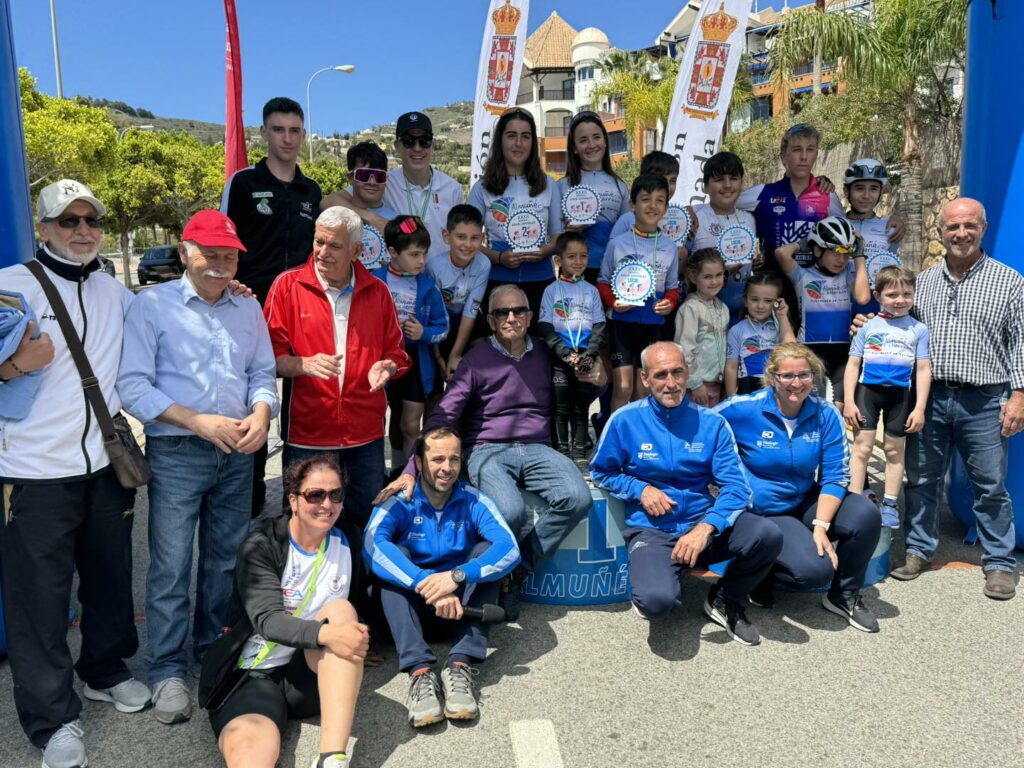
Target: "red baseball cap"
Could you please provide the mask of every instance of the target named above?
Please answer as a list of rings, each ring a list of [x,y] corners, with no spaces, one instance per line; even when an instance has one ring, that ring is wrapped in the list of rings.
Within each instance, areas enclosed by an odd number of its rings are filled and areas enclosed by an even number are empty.
[[[216,210],[201,210],[193,215],[186,225],[182,234],[182,239],[186,241],[192,241],[207,247],[227,247],[236,248],[242,252],[247,251],[238,237],[236,228],[232,221],[225,215]]]

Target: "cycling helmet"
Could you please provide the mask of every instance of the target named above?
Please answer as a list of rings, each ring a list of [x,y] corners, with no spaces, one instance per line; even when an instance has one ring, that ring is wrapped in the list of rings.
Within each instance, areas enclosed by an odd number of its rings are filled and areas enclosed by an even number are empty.
[[[884,185],[888,180],[888,174],[886,168],[879,161],[872,159],[862,159],[854,162],[848,166],[844,174],[843,181],[844,186],[851,184],[856,181],[877,181]]]
[[[825,250],[833,249],[840,253],[850,254],[856,251],[857,237],[850,223],[846,219],[834,216],[830,216],[818,222],[814,225],[808,238],[810,242]]]

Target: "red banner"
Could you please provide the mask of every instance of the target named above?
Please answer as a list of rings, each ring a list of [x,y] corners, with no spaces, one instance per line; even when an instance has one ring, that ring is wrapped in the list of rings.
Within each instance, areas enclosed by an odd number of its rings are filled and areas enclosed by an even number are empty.
[[[236,171],[248,166],[246,143],[242,111],[242,75],[241,56],[236,13],[234,0],[224,0],[227,25],[226,54],[226,113],[225,136],[225,178],[226,182]]]

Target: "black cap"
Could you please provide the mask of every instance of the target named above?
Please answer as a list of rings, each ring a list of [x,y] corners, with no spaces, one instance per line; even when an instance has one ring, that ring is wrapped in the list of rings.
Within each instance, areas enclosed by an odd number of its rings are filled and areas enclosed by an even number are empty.
[[[410,130],[419,129],[424,131],[429,135],[433,135],[432,125],[430,119],[424,114],[420,112],[409,112],[402,115],[398,118],[396,129],[396,138],[400,138]]]

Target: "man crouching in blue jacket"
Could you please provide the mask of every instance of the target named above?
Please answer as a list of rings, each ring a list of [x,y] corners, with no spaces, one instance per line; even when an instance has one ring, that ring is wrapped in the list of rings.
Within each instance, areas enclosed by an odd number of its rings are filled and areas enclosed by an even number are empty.
[[[769,571],[782,548],[783,538],[760,518],[747,510],[751,502],[751,491],[737,454],[734,437],[725,419],[686,398],[687,368],[681,346],[663,341],[647,347],[641,354],[641,377],[651,396],[620,408],[608,420],[591,463],[592,480],[625,503],[627,528],[625,532],[634,609],[645,618],[663,617],[680,602],[682,570],[732,559],[724,577],[711,588],[703,609],[708,617],[725,628],[731,638],[747,646],[760,644],[759,630],[747,620],[743,606],[746,596]],[[708,489],[711,483],[720,488],[716,499]]]
[[[476,608],[497,602],[500,581],[521,561],[515,537],[492,501],[470,485],[458,481],[461,469],[461,439],[453,430],[442,427],[427,431],[417,441],[415,459],[418,478],[411,500],[399,493],[375,508],[364,536],[365,559],[382,582],[382,605],[399,653],[399,670],[409,673],[408,715],[410,724],[418,728],[447,719],[468,720],[478,718],[479,710],[474,691],[472,662],[485,660],[487,648],[487,627],[481,620],[464,617],[463,606]],[[438,660],[424,638],[424,628],[454,635],[454,643],[441,675],[445,705],[442,715],[438,680],[431,667]]]

